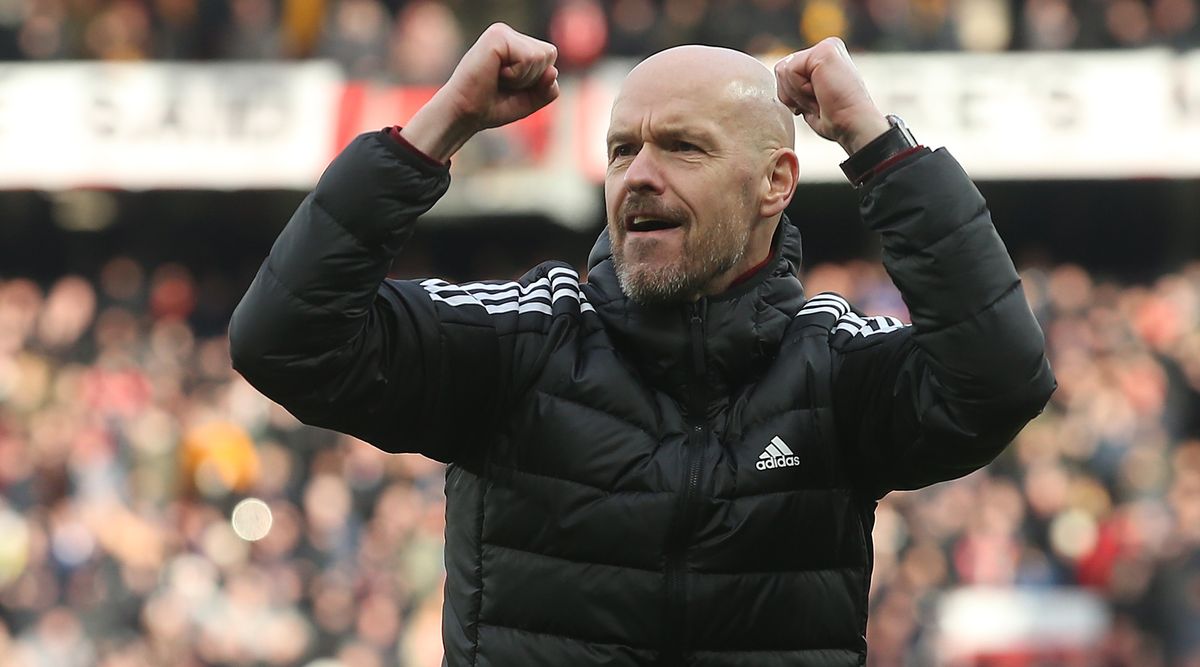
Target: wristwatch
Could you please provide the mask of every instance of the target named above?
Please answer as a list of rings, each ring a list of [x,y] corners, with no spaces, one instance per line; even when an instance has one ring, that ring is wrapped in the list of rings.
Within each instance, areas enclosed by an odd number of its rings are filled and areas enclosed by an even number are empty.
[[[905,123],[899,116],[888,114],[886,118],[890,126],[888,130],[848,157],[840,166],[849,181],[856,187],[860,187],[878,166],[894,157],[919,145]]]

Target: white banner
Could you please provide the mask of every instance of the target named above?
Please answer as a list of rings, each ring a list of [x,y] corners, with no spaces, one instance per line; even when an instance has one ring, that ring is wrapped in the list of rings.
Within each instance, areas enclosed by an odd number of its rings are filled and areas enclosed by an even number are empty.
[[[404,122],[431,90],[348,84],[332,63],[307,62],[268,64],[119,64],[85,63],[0,65],[0,188],[59,189],[79,187],[150,188],[310,188],[338,148],[358,131]],[[950,148],[975,179],[1200,177],[1200,51],[1181,56],[1162,50],[1093,53],[856,55],[856,59],[880,108],[903,116],[922,143]],[[632,62],[611,60],[584,76],[563,81],[561,99],[534,119],[480,136],[455,162],[456,191],[434,213],[468,217],[497,207],[511,213],[544,213],[566,223],[580,223],[597,204],[593,189],[605,172],[604,138],[611,101]],[[846,157],[838,146],[818,138],[798,119],[798,149],[804,182],[843,182],[838,163]]]
[[[68,63],[62,64],[0,65],[0,187],[46,189],[79,187],[156,188],[310,188],[327,163],[332,145],[340,78],[337,68],[329,63],[255,65],[243,64],[201,65]]]
[[[1178,99],[1178,59],[1168,51],[1129,51],[1096,53],[863,55],[855,57],[879,108],[903,117],[919,141],[932,147],[946,146],[976,179],[1062,179],[1167,177],[1200,175],[1200,155],[1183,150],[1185,138],[1194,142],[1200,131],[1195,122],[1188,128]],[[844,152],[819,140],[801,123],[800,155],[809,177],[832,180],[842,179],[836,163],[846,158]]]

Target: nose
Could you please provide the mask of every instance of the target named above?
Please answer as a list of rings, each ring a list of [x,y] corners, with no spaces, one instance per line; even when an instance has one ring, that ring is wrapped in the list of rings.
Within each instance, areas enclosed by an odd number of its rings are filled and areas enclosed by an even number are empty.
[[[630,163],[625,173],[624,180],[625,187],[632,192],[663,193],[664,183],[659,163],[653,146],[646,144],[639,150]]]

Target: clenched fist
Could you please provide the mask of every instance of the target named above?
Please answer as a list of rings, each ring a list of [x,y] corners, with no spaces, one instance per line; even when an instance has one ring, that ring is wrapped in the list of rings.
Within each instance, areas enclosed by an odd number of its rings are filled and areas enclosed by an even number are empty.
[[[802,115],[807,124],[821,137],[839,143],[848,154],[853,153],[887,130],[889,126],[886,118],[873,101],[842,40],[830,37],[807,49],[793,53],[779,61],[774,67],[779,99],[797,115]]]
[[[504,125],[528,116],[557,98],[559,91],[555,62],[558,52],[554,45],[525,35],[502,23],[496,23],[488,28],[462,58],[448,81],[402,130],[404,138],[431,157],[445,161],[479,130]]]

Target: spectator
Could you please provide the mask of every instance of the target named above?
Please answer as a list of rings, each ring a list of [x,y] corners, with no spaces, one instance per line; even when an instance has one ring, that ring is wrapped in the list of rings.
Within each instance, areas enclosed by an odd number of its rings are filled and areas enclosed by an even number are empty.
[[[349,438],[301,426],[231,374],[222,339],[201,337],[189,321],[186,272],[171,264],[149,270],[120,257],[106,264],[95,281],[66,275],[45,289],[20,277],[0,282],[0,664],[27,667],[73,665],[200,664],[350,665],[440,664],[437,622],[441,588],[442,470],[419,457],[386,456]],[[1188,267],[1143,287],[1102,282],[1074,265],[1024,271],[1026,291],[1048,335],[1048,350],[1061,384],[1048,409],[993,466],[960,482],[886,497],[876,515],[870,665],[901,665],[932,631],[928,611],[941,593],[973,582],[1012,588],[1080,586],[1105,599],[1115,618],[1103,647],[1104,664],[1130,667],[1191,665],[1200,658],[1200,602],[1193,592],[1200,575],[1200,387],[1200,266]],[[867,262],[808,268],[805,283],[810,291],[835,289],[879,312],[904,315],[903,305],[879,268]],[[233,503],[247,494],[264,499],[274,522],[265,539],[249,544],[236,536],[228,519]],[[189,493],[204,467],[219,481]]]
[[[562,66],[582,68],[605,56],[640,57],[669,46],[697,42],[728,46],[763,55],[784,54],[834,34],[842,37],[851,49],[883,52],[944,50],[993,51],[1008,49],[1056,50],[1164,46],[1182,50],[1200,46],[1200,11],[1195,0],[937,0],[644,0],[508,0],[486,3],[452,0],[93,0],[0,0],[0,60],[109,59],[293,59],[313,57],[333,59],[353,78],[384,79],[423,85],[441,83],[463,49],[462,34],[478,34],[489,23],[500,19],[529,34],[549,36],[563,48]]]

